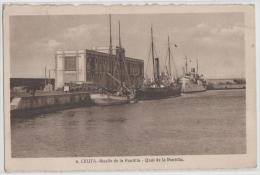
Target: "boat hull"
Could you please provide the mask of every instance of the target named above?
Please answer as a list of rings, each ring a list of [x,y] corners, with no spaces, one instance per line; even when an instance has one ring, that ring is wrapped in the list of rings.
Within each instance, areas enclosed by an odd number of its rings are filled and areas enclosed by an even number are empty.
[[[120,96],[104,94],[91,94],[90,96],[92,101],[97,105],[105,106],[114,105],[118,105],[130,103],[130,99],[126,96]]]
[[[183,90],[182,93],[188,93],[186,94],[190,93],[193,93],[204,92],[208,90],[206,89],[192,89],[188,90]]]
[[[190,84],[186,84],[185,88],[182,88],[182,93],[190,93],[203,92],[207,90],[207,88],[205,86],[196,84],[194,83],[188,83]]]
[[[204,85],[202,81],[198,80],[196,81],[198,82],[195,82],[192,80],[185,78],[183,78],[182,83],[182,93],[190,93],[203,92],[207,90],[206,86]]]
[[[176,97],[181,95],[181,88],[180,86],[174,87],[168,86],[170,87],[155,88],[151,87],[140,89],[136,91],[136,98],[140,100],[145,100],[162,99],[167,98]]]

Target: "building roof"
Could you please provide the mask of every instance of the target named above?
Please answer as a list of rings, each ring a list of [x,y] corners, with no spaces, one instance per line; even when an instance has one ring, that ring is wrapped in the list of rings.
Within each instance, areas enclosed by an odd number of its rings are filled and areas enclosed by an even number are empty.
[[[64,51],[66,50],[62,51],[63,50],[56,51],[56,55],[71,55],[87,53],[98,55],[107,56],[108,58],[109,54],[107,53],[106,53],[94,50],[85,49],[85,53],[84,50],[70,50]],[[142,62],[143,64],[144,60],[135,58],[127,57],[126,58],[127,60],[141,62]],[[113,54],[111,55],[115,57],[117,55]]]
[[[86,53],[88,53],[100,55],[105,56],[109,56],[109,54],[107,53],[97,51],[93,50],[90,50],[86,49]],[[144,62],[144,60],[135,58],[127,57],[125,58],[132,61]],[[116,56],[114,53],[113,56]]]

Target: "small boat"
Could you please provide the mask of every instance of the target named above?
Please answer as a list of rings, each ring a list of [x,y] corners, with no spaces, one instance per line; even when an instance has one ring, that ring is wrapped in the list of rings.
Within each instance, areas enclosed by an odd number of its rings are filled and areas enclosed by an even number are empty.
[[[91,94],[90,96],[93,101],[95,104],[104,106],[111,105],[118,105],[123,104],[130,103],[130,98],[127,96],[122,96],[110,94],[104,94],[98,93],[96,94]]]
[[[131,103],[136,103],[137,101],[135,98],[135,96],[127,87],[123,87],[115,93],[104,92],[104,91],[100,93],[96,93],[90,94],[90,97],[94,104],[99,105],[105,106],[112,105],[117,105]]]

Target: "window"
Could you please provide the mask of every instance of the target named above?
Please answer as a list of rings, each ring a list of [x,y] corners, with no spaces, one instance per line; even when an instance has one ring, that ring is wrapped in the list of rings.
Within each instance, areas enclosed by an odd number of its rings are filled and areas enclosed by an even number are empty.
[[[76,71],[76,57],[74,56],[65,56],[64,59],[64,70],[67,71]]]

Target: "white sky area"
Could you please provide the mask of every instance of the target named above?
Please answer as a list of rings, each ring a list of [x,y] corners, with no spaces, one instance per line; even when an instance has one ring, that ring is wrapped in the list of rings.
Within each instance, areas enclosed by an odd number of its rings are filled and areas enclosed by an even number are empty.
[[[186,56],[191,59],[190,66],[196,67],[196,57],[199,61],[199,73],[204,75],[205,78],[241,78],[245,77],[244,25],[244,17],[242,13],[202,13],[200,14],[155,14],[116,15],[112,15],[112,29],[113,47],[118,43],[118,22],[120,19],[121,25],[121,36],[122,44],[126,51],[126,56],[141,59],[145,61],[145,72],[149,76],[152,71],[146,67],[151,67],[151,59],[149,53],[151,43],[150,30],[151,25],[153,26],[156,55],[160,60],[161,71],[164,71],[167,54],[167,37],[170,36],[172,52],[178,74],[181,75],[185,62],[184,57]],[[16,78],[22,77],[35,78],[40,78],[44,77],[44,68],[51,69],[51,77],[54,77],[55,61],[55,51],[60,50],[76,50],[91,49],[94,47],[103,47],[109,45],[109,21],[108,15],[71,15],[49,16],[15,16],[10,18],[10,44],[11,66],[11,77]],[[175,43],[179,46],[177,48],[173,47]],[[148,65],[147,63],[148,59],[150,60]]]

